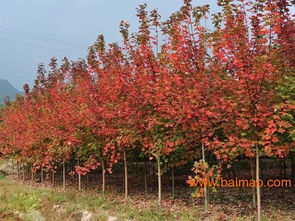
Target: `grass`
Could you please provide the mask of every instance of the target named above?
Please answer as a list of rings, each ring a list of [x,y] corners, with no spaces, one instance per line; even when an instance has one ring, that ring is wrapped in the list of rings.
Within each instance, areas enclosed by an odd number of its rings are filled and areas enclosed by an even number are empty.
[[[206,214],[203,212],[202,202],[197,203],[192,200],[185,200],[182,198],[173,199],[163,195],[163,205],[161,209],[157,207],[157,199],[155,194],[146,195],[137,193],[130,196],[129,200],[125,202],[121,194],[111,190],[104,196],[94,190],[90,190],[83,192],[79,192],[75,189],[70,187],[65,191],[58,187],[52,187],[49,183],[41,185],[36,183],[31,185],[7,178],[3,174],[0,178],[0,221],[7,220],[50,221],[60,220],[69,221],[81,220],[82,213],[92,213],[91,221],[106,221],[110,216],[114,216],[121,220],[168,221],[177,220],[178,221],[217,220],[237,220],[242,221],[251,220],[255,220],[255,211],[251,206],[251,202],[245,201],[245,195],[242,191],[235,190],[242,196],[238,195],[232,189],[230,194],[225,190],[218,193],[212,194],[210,213]],[[263,207],[264,221],[281,220],[294,220],[295,216],[294,207],[288,208],[281,203],[281,207],[278,206],[277,200],[272,203],[265,194]],[[292,195],[292,191],[290,193],[286,195]],[[230,201],[229,197],[233,197]],[[290,205],[290,202],[285,203]]]
[[[0,180],[0,220],[51,220],[81,220],[81,215],[82,211],[88,211],[94,214],[92,220],[107,220],[109,216],[116,216],[120,220],[144,220],[148,221],[153,220],[157,220],[161,221],[168,220],[199,220],[200,214],[198,209],[192,210],[186,210],[175,212],[165,209],[161,209],[149,204],[146,208],[140,208],[133,205],[132,204],[137,202],[130,202],[126,203],[114,195],[110,195],[106,198],[95,192],[79,192],[73,189],[71,189],[64,191],[60,189],[51,189],[43,187],[26,185],[10,179],[5,178]]]

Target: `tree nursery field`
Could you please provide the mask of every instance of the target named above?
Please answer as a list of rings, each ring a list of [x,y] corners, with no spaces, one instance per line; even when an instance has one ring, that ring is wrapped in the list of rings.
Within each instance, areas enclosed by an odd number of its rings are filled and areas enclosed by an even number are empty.
[[[103,35],[99,35],[95,43],[89,47],[87,57],[73,62],[65,57],[59,64],[56,58],[51,58],[48,69],[43,63],[38,66],[38,75],[32,88],[24,84],[25,95],[18,95],[15,101],[6,100],[4,106],[0,108],[0,155],[3,167],[11,167],[10,171],[0,170],[0,220],[212,220],[295,220],[295,132],[294,128],[295,90],[295,43],[294,0],[218,0],[219,12],[212,14],[208,5],[194,6],[191,0],[184,0],[183,6],[163,22],[157,10],[148,11],[146,4],[140,5],[136,12],[139,24],[138,30],[133,33],[127,21],[122,21],[119,27],[123,42],[108,44]]]

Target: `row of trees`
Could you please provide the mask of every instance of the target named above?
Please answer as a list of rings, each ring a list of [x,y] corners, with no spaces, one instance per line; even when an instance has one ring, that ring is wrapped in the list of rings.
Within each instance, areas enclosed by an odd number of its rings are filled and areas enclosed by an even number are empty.
[[[225,164],[230,164],[233,159],[244,156],[256,159],[256,179],[259,180],[259,156],[287,156],[294,147],[294,81],[295,59],[295,23],[289,9],[291,1],[283,0],[270,1],[218,0],[221,12],[210,16],[208,5],[193,7],[190,0],[185,0],[183,6],[165,22],[160,22],[160,16],[156,10],[148,12],[145,5],[139,6],[137,10],[140,25],[136,33],[129,33],[129,23],[122,21],[119,28],[123,38],[122,44],[113,43],[107,45],[102,34],[90,48],[86,60],[70,61],[65,58],[60,66],[54,57],[49,64],[51,68],[47,73],[43,64],[38,66],[38,76],[32,89],[24,85],[25,95],[19,96],[15,102],[6,102],[6,106],[1,112],[0,139],[0,151],[6,158],[13,158],[21,165],[31,165],[33,170],[54,171],[59,167],[65,167],[65,163],[73,159],[77,160],[75,172],[80,176],[100,167],[103,175],[102,190],[105,191],[105,172],[111,172],[113,165],[122,160],[124,164],[125,178],[125,197],[128,197],[128,171],[127,162],[130,157],[141,160],[154,160],[158,166],[158,202],[161,203],[161,168],[164,164],[173,168],[202,159],[198,165],[206,165],[206,157],[214,155],[218,162],[203,179],[208,179],[213,169],[219,170]],[[257,186],[258,219],[260,219],[260,190]]]

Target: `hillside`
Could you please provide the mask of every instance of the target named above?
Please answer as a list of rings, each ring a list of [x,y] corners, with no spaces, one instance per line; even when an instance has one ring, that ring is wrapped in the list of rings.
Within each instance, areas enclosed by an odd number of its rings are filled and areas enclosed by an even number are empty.
[[[9,96],[10,99],[13,100],[15,99],[15,95],[17,94],[21,94],[23,92],[18,91],[17,89],[12,86],[10,82],[6,80],[0,79],[0,104],[3,103],[3,100],[5,96]]]

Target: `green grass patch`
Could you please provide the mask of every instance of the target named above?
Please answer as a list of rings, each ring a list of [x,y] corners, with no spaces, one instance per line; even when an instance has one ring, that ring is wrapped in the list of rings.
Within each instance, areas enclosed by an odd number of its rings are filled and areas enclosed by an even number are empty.
[[[14,219],[14,217],[19,217],[25,220],[79,220],[79,218],[81,211],[86,210],[94,214],[94,220],[107,220],[108,216],[115,216],[119,218],[119,220],[160,220],[175,220],[177,215],[184,218],[176,220],[197,220],[188,212],[184,211],[180,214],[173,214],[162,209],[152,206],[142,209],[134,207],[131,204],[118,202],[119,201],[111,198],[111,196],[103,197],[96,193],[90,193],[80,192],[73,190],[62,191],[61,189],[53,189],[37,187],[33,187],[14,181],[7,179],[2,179],[0,182],[0,219]],[[195,213],[194,217],[199,216],[199,214]]]
[[[80,192],[70,188],[64,191],[60,188],[43,187],[40,185],[31,186],[5,178],[0,179],[0,220],[19,220],[34,221],[75,220],[81,220],[83,211],[87,211],[93,214],[92,220],[102,221],[107,220],[109,216],[113,216],[118,217],[118,220],[168,221],[194,221],[207,219],[210,220],[251,220],[255,219],[255,213],[249,214],[240,214],[236,216],[231,214],[230,211],[225,211],[232,207],[241,210],[246,208],[244,204],[238,205],[240,201],[236,200],[235,204],[230,204],[232,205],[224,208],[224,204],[213,205],[210,214],[204,214],[202,204],[197,205],[193,203],[188,205],[179,202],[175,204],[167,200],[166,205],[161,208],[157,208],[157,198],[147,198],[143,195],[137,195],[129,199],[127,203],[124,203],[122,196],[112,192],[107,193],[105,197],[94,191]],[[277,217],[284,217],[273,211],[262,220],[278,220]],[[221,196],[215,196],[222,199]],[[273,214],[277,214],[275,217]]]

